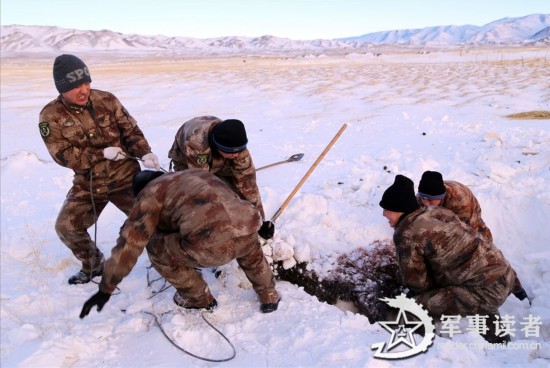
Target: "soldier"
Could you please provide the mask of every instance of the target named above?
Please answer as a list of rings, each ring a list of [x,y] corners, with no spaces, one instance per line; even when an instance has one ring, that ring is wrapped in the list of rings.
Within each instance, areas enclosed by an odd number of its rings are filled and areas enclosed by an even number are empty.
[[[489,330],[484,336],[486,340],[493,343],[509,342],[509,336],[497,336],[493,322],[498,318],[498,309],[504,302],[510,293],[523,291],[514,289],[515,272],[500,251],[484,237],[475,236],[468,225],[459,219],[457,215],[444,207],[432,206],[420,208],[415,196],[413,182],[405,176],[397,175],[393,184],[384,192],[380,205],[383,209],[383,216],[387,218],[394,231],[393,239],[395,244],[404,286],[409,288],[416,301],[424,305],[432,317],[439,318],[443,315],[489,315],[487,326]]]
[[[74,55],[63,54],[56,58],[53,67],[53,74],[55,85],[60,95],[43,108],[39,117],[39,130],[48,151],[55,162],[74,171],[73,185],[67,195],[56,221],[55,229],[62,242],[68,247],[82,264],[81,270],[68,279],[69,284],[84,284],[102,273],[104,257],[86,230],[92,226],[108,203],[112,203],[127,215],[130,211],[134,199],[131,189],[133,175],[141,170],[136,158],[141,158],[145,167],[159,169],[160,167],[157,156],[151,152],[151,148],[134,119],[114,95],[110,93],[90,88],[91,80],[89,70],[83,61]],[[124,159],[130,157],[135,159]]]
[[[460,220],[470,226],[473,235],[479,235],[485,238],[488,242],[493,243],[493,237],[491,232],[481,217],[481,208],[478,201],[472,192],[466,185],[453,181],[443,181],[442,174],[435,171],[427,171],[423,173],[419,184],[417,196],[421,205],[428,206],[440,206],[449,209],[458,216]],[[521,301],[528,297],[517,275],[515,275],[515,285],[516,295]]]
[[[280,299],[275,287],[272,272],[259,244],[257,234],[261,221],[258,211],[250,202],[240,199],[223,181],[207,171],[196,169],[190,169],[182,172],[163,174],[159,172],[143,171],[134,177],[134,192],[137,196],[136,202],[121,230],[116,246],[112,250],[111,257],[106,261],[102,279],[99,285],[99,291],[84,304],[80,317],[85,317],[94,305],[100,311],[118,284],[131,270],[145,247],[154,268],[170,283],[175,287],[174,302],[181,307],[195,309],[213,309],[217,303],[197,268],[217,267],[236,259],[259,296],[262,313],[276,311]]]
[[[491,232],[484,222],[481,216],[481,208],[478,201],[472,192],[467,186],[455,181],[443,181],[441,173],[434,171],[427,171],[423,173],[419,184],[417,196],[421,205],[428,206],[441,206],[450,210],[456,214],[460,219],[471,227],[474,233],[478,233],[486,238],[489,242],[493,242],[493,238]]]
[[[176,133],[174,142],[167,156],[171,159],[170,168],[179,171],[191,168],[198,168],[209,171],[221,178],[243,199],[247,200],[256,206],[261,215],[263,222],[261,230],[262,236],[267,239],[273,236],[275,228],[271,221],[265,221],[265,215],[256,179],[256,171],[250,153],[247,148],[248,141],[244,125],[240,120],[232,119],[222,120],[213,116],[200,116],[185,122]]]

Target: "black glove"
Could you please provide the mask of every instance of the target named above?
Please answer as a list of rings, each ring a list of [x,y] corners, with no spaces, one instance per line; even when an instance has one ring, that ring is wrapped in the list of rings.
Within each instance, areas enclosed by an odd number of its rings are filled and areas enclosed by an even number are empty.
[[[514,293],[514,297],[515,296],[521,301],[522,301],[527,298],[528,299],[530,306],[531,304],[531,300],[528,296],[526,292],[522,287],[519,291]]]
[[[264,239],[270,239],[274,236],[275,227],[274,223],[270,221],[264,221],[258,232],[259,235]]]
[[[93,306],[97,306],[97,311],[100,312],[112,295],[99,291],[95,294],[84,303],[82,310],[79,316],[81,319],[88,315]]]

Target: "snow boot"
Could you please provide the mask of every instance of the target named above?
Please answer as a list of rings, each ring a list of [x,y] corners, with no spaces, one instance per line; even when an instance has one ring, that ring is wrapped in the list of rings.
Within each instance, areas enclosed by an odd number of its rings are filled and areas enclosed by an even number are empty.
[[[200,298],[194,299],[190,299],[183,297],[177,290],[173,297],[174,303],[179,306],[188,309],[205,309],[209,311],[215,309],[217,305],[217,301],[212,295],[208,293],[208,294]]]
[[[489,318],[486,321],[486,325],[488,328],[487,332],[483,336],[486,341],[493,344],[503,344],[505,345],[512,340],[511,339],[509,334],[503,335],[501,334],[497,335],[496,331],[496,327],[495,323],[499,323],[500,319],[500,315],[498,311],[495,313],[488,313]]]
[[[95,270],[91,272],[86,272],[83,270],[81,270],[77,273],[73,275],[68,279],[68,283],[72,285],[79,284],[85,284],[91,281],[93,277],[100,276],[102,275],[103,271],[103,264],[101,264],[99,269]]]
[[[260,310],[263,313],[269,313],[277,310],[279,302],[280,302],[280,298],[277,292],[274,288],[268,288],[259,293],[260,303],[261,301]]]

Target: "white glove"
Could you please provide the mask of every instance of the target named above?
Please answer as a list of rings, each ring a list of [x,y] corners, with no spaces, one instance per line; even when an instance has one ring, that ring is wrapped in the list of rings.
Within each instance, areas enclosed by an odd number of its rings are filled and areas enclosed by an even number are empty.
[[[157,156],[153,153],[148,153],[142,157],[142,162],[144,167],[151,169],[160,170],[160,164]]]
[[[126,155],[122,149],[123,148],[117,147],[108,147],[103,150],[103,155],[106,159],[116,161],[121,160],[126,158]]]

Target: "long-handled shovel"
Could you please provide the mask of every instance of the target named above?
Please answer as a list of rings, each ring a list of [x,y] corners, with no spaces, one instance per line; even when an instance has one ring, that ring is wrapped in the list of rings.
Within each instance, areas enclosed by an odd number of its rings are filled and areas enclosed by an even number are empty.
[[[286,199],[271,219],[271,222],[275,222],[285,208],[309,176],[338,139],[343,132],[347,128],[347,124],[343,124],[338,132],[316,160],[300,181]]]
[[[298,153],[289,157],[288,159],[281,161],[273,163],[257,168],[256,167],[256,171],[262,170],[267,168],[282,164],[284,163],[297,161],[301,160],[304,155],[304,153]]]

